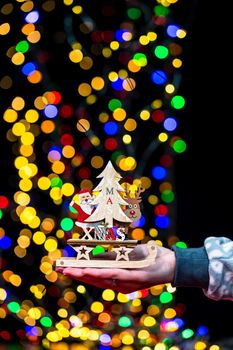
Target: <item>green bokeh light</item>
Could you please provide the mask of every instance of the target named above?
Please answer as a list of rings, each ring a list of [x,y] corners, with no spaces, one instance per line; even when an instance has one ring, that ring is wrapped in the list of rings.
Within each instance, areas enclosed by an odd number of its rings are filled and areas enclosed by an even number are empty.
[[[127,14],[130,19],[134,20],[138,19],[141,15],[141,10],[137,8],[130,8],[129,10],[128,8]]]
[[[63,183],[61,179],[59,177],[55,177],[50,180],[51,184],[51,188],[57,187],[61,188]]]
[[[7,305],[7,306],[9,310],[13,313],[15,313],[19,312],[20,308],[20,307],[19,303],[13,301],[11,302]]]
[[[164,46],[163,45],[159,45],[155,48],[154,52],[155,56],[160,59],[163,59],[167,57],[169,53],[168,49]]]
[[[185,104],[185,100],[184,97],[180,96],[181,95],[177,95],[173,97],[172,96],[171,102],[171,106],[176,109],[181,109],[183,108]]]
[[[111,99],[108,104],[109,109],[112,111],[113,111],[118,108],[121,108],[122,106],[122,104],[120,100],[116,99]]]
[[[158,16],[167,16],[169,14],[169,10],[168,8],[161,5],[157,5],[159,6],[155,6],[154,9],[154,13]]]
[[[186,143],[182,140],[176,140],[173,145],[173,148],[175,152],[179,153],[183,153],[186,149],[187,147]]]
[[[24,53],[28,51],[29,47],[29,45],[27,41],[25,40],[21,41],[16,45],[16,48],[15,48],[17,52],[19,52]]]
[[[173,295],[170,293],[166,291],[165,291],[162,293],[161,294],[159,298],[161,303],[163,303],[163,304],[171,302],[173,299]]]
[[[173,202],[174,198],[175,197],[173,192],[170,190],[166,190],[162,192],[161,196],[162,200],[166,203],[169,203]]]
[[[132,323],[129,317],[125,316],[121,316],[123,317],[120,317],[118,321],[118,325],[122,327],[127,327],[131,326]]]
[[[52,322],[51,318],[50,318],[46,316],[45,316],[41,318],[40,321],[41,325],[46,327],[50,327],[52,326]]]
[[[101,253],[105,252],[105,251],[104,247],[100,246],[96,246],[92,251],[93,256],[94,255],[97,255]]]
[[[61,228],[65,231],[69,231],[73,228],[74,224],[73,220],[70,218],[63,218],[61,221]]]
[[[176,246],[178,246],[180,248],[187,248],[187,246],[185,242],[181,241],[177,242],[176,241]]]
[[[193,330],[191,329],[184,329],[182,332],[182,337],[185,339],[191,338],[194,334]]]

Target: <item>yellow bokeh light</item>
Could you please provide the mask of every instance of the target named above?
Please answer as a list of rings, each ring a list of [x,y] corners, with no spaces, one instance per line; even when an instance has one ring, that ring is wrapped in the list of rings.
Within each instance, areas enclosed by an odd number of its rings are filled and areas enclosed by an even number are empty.
[[[83,54],[81,50],[77,49],[74,50],[69,53],[69,57],[72,62],[77,63],[81,62],[83,58]]]
[[[156,322],[156,319],[154,317],[150,316],[147,316],[145,317],[143,323],[144,321],[144,326],[148,327],[152,327],[155,326]]]
[[[78,92],[81,96],[86,97],[90,95],[92,91],[92,90],[91,86],[87,83],[81,83],[78,88]]]
[[[113,112],[113,118],[118,121],[123,121],[126,117],[126,111],[124,109],[120,108],[116,108]]]
[[[28,157],[32,155],[33,153],[33,147],[30,145],[21,145],[19,150],[22,155],[23,156]]]
[[[34,307],[32,308],[28,311],[28,315],[33,319],[38,320],[41,316],[41,312],[39,308]]]
[[[90,126],[90,122],[86,119],[79,119],[76,125],[78,130],[78,131],[83,132],[85,132],[89,130]]]
[[[132,142],[132,138],[129,134],[125,134],[122,138],[123,142],[126,144],[130,144]]]
[[[14,54],[11,59],[12,63],[14,63],[16,65],[20,65],[24,63],[25,59],[25,57],[23,53],[19,52],[18,52]]]
[[[61,200],[62,196],[62,192],[60,188],[56,187],[55,187],[51,189],[50,192],[50,196],[53,200],[57,201]]]
[[[13,134],[17,136],[21,136],[26,132],[26,128],[24,124],[20,122],[18,122],[14,124],[12,128],[12,130]]]
[[[136,81],[134,79],[130,78],[126,78],[125,80],[124,78],[123,85],[124,90],[129,91],[131,91],[135,89],[136,85]]]
[[[39,42],[41,38],[41,36],[40,32],[36,30],[37,31],[32,32],[28,35],[27,39],[29,42],[34,44],[35,43]]]
[[[6,110],[3,115],[3,118],[6,122],[13,123],[17,120],[18,116],[18,113],[14,110],[9,108],[9,109]]]
[[[176,33],[177,37],[181,39],[185,38],[187,34],[186,30],[182,29],[178,29]]]
[[[166,142],[168,138],[168,137],[167,133],[163,133],[165,132],[161,133],[158,135],[158,140],[161,142]]]
[[[117,80],[118,78],[118,74],[117,73],[112,71],[112,72],[109,73],[108,77],[111,82],[113,82]]]
[[[154,238],[158,236],[158,230],[154,228],[151,228],[149,231],[149,235]]]
[[[47,239],[44,244],[45,249],[49,252],[55,251],[57,248],[57,242],[56,238],[52,237],[51,237],[47,238]]]
[[[84,11],[83,10],[82,6],[77,5],[73,7],[72,10],[75,14],[80,14]]]
[[[103,304],[102,303],[98,301],[94,301],[91,305],[90,310],[91,308],[91,311],[95,313],[99,313],[103,312],[104,308]]]
[[[7,295],[6,291],[2,288],[0,288],[0,300],[3,301],[6,299]]]
[[[73,194],[75,190],[74,186],[70,183],[66,183],[62,185],[61,191],[63,195],[68,196],[74,195]]]
[[[27,248],[30,244],[30,240],[28,236],[22,235],[18,237],[17,242],[21,248]]]
[[[86,98],[87,105],[88,103],[90,105],[95,103],[97,99],[96,95],[92,94],[90,95]]]
[[[182,61],[180,59],[176,58],[174,59],[173,59],[172,63],[175,68],[180,68],[182,65]]]
[[[115,51],[119,49],[120,45],[118,41],[112,41],[110,44],[110,48]]]
[[[62,174],[65,170],[65,166],[63,162],[58,160],[56,160],[52,165],[52,171],[57,174]]]
[[[0,35],[5,35],[9,33],[10,31],[10,24],[6,22],[4,24],[3,22],[0,26]]]
[[[148,202],[153,205],[157,204],[159,200],[159,198],[155,195],[150,195],[148,198]]]
[[[172,84],[167,84],[165,87],[165,91],[169,94],[170,94],[174,93],[175,89],[175,86]]]
[[[63,147],[62,152],[63,156],[67,158],[73,158],[75,154],[75,149],[74,147],[70,145],[67,145]]]
[[[99,169],[100,168],[103,166],[104,162],[103,158],[99,156],[94,156],[93,158],[92,156],[91,163],[92,167]]]
[[[201,341],[197,341],[194,345],[194,349],[197,350],[203,350],[207,348],[207,344],[205,342]]]
[[[20,180],[19,184],[19,188],[23,191],[27,191],[26,192],[31,190],[33,186],[33,184],[31,180],[29,179],[24,179]]]
[[[11,276],[10,274],[9,281],[9,282],[13,285],[17,287],[21,285],[22,281],[21,277],[19,275],[13,274]]]
[[[149,32],[148,31],[147,36],[150,41],[155,41],[157,38],[157,34],[154,32]]]
[[[21,137],[21,142],[25,145],[30,145],[34,143],[35,137],[31,132],[25,132]]]
[[[104,79],[101,77],[97,76],[93,78],[91,82],[91,84],[92,88],[98,91],[103,89],[103,88],[105,84]]]
[[[91,67],[93,66],[93,61],[91,57],[85,56],[80,63],[80,67],[84,70],[88,70],[92,68]]]
[[[15,167],[18,169],[22,168],[23,167],[28,164],[28,159],[26,157],[20,156],[16,158],[14,162]]]
[[[41,176],[43,177],[39,178],[38,183],[38,187],[42,190],[46,190],[50,188],[51,182],[49,178],[47,177]]]
[[[166,350],[167,348],[166,344],[161,343],[157,343],[154,348],[154,350]]]
[[[103,300],[110,301],[114,300],[115,296],[115,292],[113,290],[109,289],[105,289],[102,294],[102,296]]]
[[[142,110],[140,113],[140,118],[145,121],[149,119],[150,117],[150,112],[147,110]]]
[[[123,335],[122,339],[122,343],[126,345],[129,345],[134,343],[134,337],[130,334],[129,333],[124,335]]]
[[[33,109],[29,109],[25,114],[25,119],[30,123],[34,123],[39,119],[39,115],[38,111],[37,111]]]
[[[128,131],[133,131],[137,128],[137,124],[135,120],[132,118],[128,118],[125,123],[124,126],[124,128]]]
[[[128,296],[125,294],[119,292],[117,295],[117,298],[120,303],[127,303],[129,300]]]
[[[164,312],[164,316],[169,319],[172,318],[174,318],[176,315],[176,310],[171,308],[167,308]]]
[[[139,39],[140,44],[143,45],[147,45],[150,41],[148,37],[149,36],[143,35],[141,35]]]
[[[38,245],[42,245],[45,241],[46,239],[46,235],[41,231],[36,231],[33,236],[32,238],[34,242]]]
[[[25,102],[23,98],[18,96],[14,98],[11,105],[12,105],[12,108],[18,111],[22,110],[24,108],[25,104]]]
[[[112,50],[109,48],[104,48],[102,51],[103,56],[107,58],[111,57],[112,55]]]
[[[21,258],[25,257],[26,253],[26,249],[24,248],[19,247],[21,246],[17,246],[14,248],[14,252],[17,257]]]

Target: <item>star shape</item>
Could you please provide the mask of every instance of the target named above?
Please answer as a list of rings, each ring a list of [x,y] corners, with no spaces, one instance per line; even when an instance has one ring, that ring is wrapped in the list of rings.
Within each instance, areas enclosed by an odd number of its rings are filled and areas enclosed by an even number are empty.
[[[129,253],[134,249],[132,248],[121,247],[119,248],[113,248],[112,252],[113,251],[117,253],[116,260],[116,261],[123,260],[129,261]]]
[[[84,245],[81,246],[77,248],[76,247],[77,255],[77,260],[82,259],[82,258],[86,260],[90,260],[89,254],[91,250],[92,251],[93,248],[92,247],[88,247]]]

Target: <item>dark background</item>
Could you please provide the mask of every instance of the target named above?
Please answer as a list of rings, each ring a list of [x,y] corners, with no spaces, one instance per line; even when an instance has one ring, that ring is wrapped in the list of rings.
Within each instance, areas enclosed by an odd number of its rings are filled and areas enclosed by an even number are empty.
[[[233,239],[232,201],[233,197],[232,174],[232,161],[233,141],[231,128],[232,102],[231,92],[227,85],[232,75],[232,67],[230,51],[231,41],[231,20],[229,10],[214,1],[181,1],[177,6],[176,18],[182,22],[187,29],[188,33],[184,50],[184,71],[181,91],[186,100],[186,107],[182,117],[182,132],[188,146],[187,151],[175,161],[175,170],[177,197],[177,235],[187,243],[189,247],[198,247],[202,245],[205,238],[209,236],[225,236]],[[206,298],[200,289],[179,289],[176,295],[178,300],[186,305],[186,321],[191,324],[203,324],[209,328],[211,338],[215,340],[233,336],[232,322],[226,320],[232,318],[233,306],[232,301],[214,301]]]

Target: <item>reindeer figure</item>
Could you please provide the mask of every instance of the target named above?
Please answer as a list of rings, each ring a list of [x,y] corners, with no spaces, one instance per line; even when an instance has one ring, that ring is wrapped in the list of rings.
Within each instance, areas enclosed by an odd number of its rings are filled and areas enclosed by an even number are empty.
[[[140,203],[142,200],[140,194],[145,191],[145,188],[142,187],[140,183],[135,193],[135,197],[133,199],[131,195],[130,197],[130,192],[128,188],[128,186],[126,186],[124,199],[127,201],[128,205],[124,211],[127,216],[132,220],[132,223],[140,219],[141,215]]]

